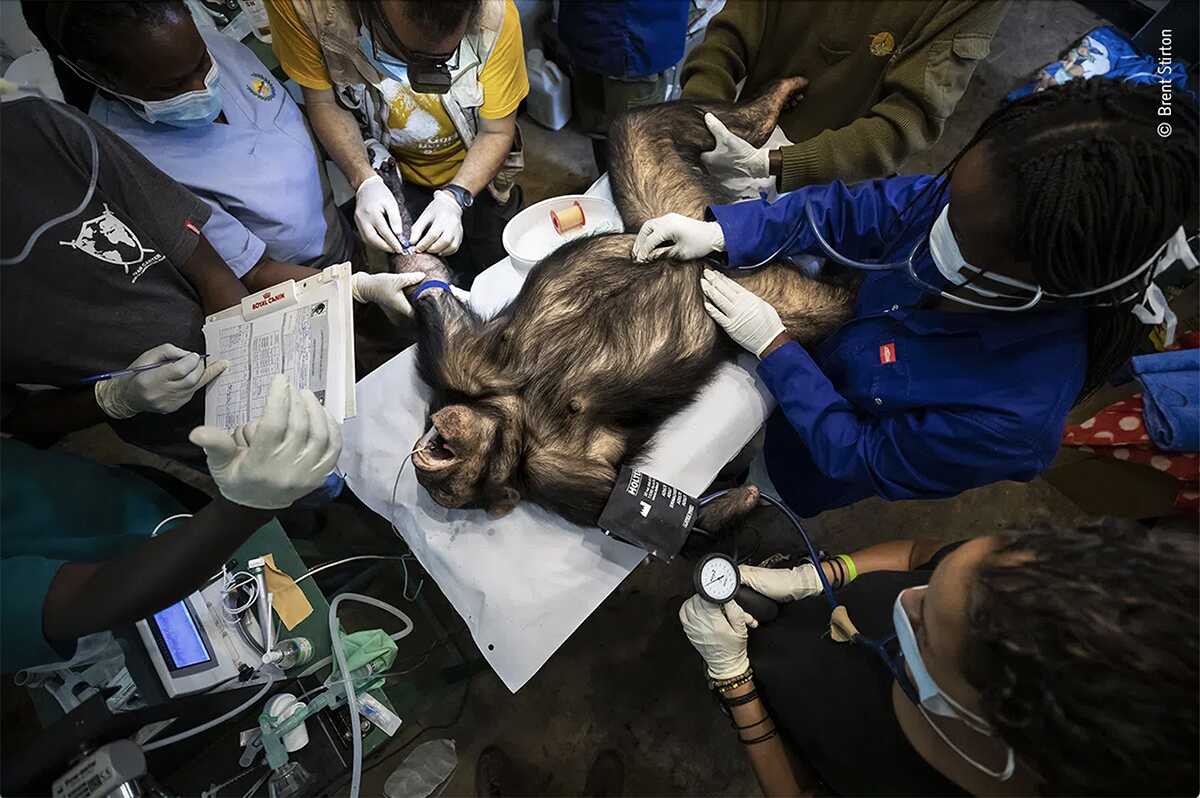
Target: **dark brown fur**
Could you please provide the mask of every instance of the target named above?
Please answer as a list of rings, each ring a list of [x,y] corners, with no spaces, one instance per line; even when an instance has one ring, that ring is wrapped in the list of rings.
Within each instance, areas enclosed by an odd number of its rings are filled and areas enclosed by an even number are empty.
[[[447,293],[427,292],[417,302],[422,327],[418,356],[422,376],[435,389],[433,423],[454,456],[452,462],[415,458],[418,479],[438,502],[450,507],[479,506],[501,515],[526,498],[580,524],[595,524],[621,464],[638,459],[663,421],[690,403],[735,348],[705,312],[698,279],[706,261],[634,263],[630,255],[634,233],[592,237],[569,243],[534,267],[518,297],[495,318],[483,323]],[[717,185],[699,169],[699,153],[714,144],[703,122],[703,111],[712,110],[735,132],[758,144],[765,140],[797,84],[783,80],[759,100],[740,106],[667,104],[636,111],[613,121],[610,158],[613,192],[627,230],[635,231],[646,220],[672,211],[700,217],[706,204],[724,199]],[[776,306],[793,337],[806,342],[826,335],[845,317],[851,297],[846,291],[806,279],[785,266],[774,266],[739,280]]]

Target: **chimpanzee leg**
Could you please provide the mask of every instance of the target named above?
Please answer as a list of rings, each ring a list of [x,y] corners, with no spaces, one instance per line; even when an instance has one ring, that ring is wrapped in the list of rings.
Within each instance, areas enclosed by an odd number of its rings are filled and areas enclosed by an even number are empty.
[[[716,144],[704,121],[704,113],[713,112],[733,132],[758,146],[766,141],[774,127],[780,112],[797,97],[803,83],[798,77],[776,81],[757,99],[744,103],[676,102],[641,108],[622,115],[611,124],[609,138],[610,179],[615,200],[628,230],[634,231],[649,219],[673,212],[700,218],[706,205],[728,199],[720,184],[702,169],[699,155]]]

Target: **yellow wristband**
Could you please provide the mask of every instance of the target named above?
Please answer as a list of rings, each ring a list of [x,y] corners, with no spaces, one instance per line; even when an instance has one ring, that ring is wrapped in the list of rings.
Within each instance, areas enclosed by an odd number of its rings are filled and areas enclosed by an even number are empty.
[[[839,554],[836,558],[842,561],[846,568],[847,574],[846,584],[852,582],[857,576],[857,570],[854,562],[849,554]]]

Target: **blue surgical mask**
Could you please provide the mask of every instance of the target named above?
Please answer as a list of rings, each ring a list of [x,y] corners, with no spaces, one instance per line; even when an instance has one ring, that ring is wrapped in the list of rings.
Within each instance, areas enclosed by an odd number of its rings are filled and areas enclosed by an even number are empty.
[[[407,82],[407,63],[376,49],[372,36],[365,25],[360,25],[358,40],[358,45],[365,58],[384,76],[400,82]]]
[[[101,83],[71,62],[61,58],[60,59],[85,80],[102,89],[122,99],[133,112],[151,124],[160,123],[180,128],[201,127],[212,123],[222,111],[222,103],[220,87],[220,70],[214,59],[205,79],[205,89],[187,92],[164,100],[146,100],[117,92]]]
[[[963,759],[985,774],[1000,781],[1005,781],[1012,777],[1015,767],[1015,759],[1012,747],[1007,745],[1007,759],[1005,769],[998,771],[992,770],[974,760],[953,743],[930,717],[929,713],[960,720],[976,732],[989,736],[996,736],[987,721],[964,707],[940,688],[929,673],[923,661],[910,620],[900,601],[903,590],[895,600],[893,611],[893,622],[900,647],[920,700],[918,708],[940,738]],[[926,590],[927,586],[908,588],[913,591]]]

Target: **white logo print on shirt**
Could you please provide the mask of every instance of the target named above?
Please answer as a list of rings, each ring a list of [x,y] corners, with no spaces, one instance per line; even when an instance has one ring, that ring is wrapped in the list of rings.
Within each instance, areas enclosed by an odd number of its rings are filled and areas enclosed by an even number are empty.
[[[83,252],[109,264],[122,266],[126,275],[131,275],[132,284],[148,269],[163,260],[164,256],[149,248],[144,248],[136,234],[103,203],[103,212],[98,216],[83,222],[75,239],[71,241],[60,241],[59,244]],[[131,273],[131,267],[136,267]]]

